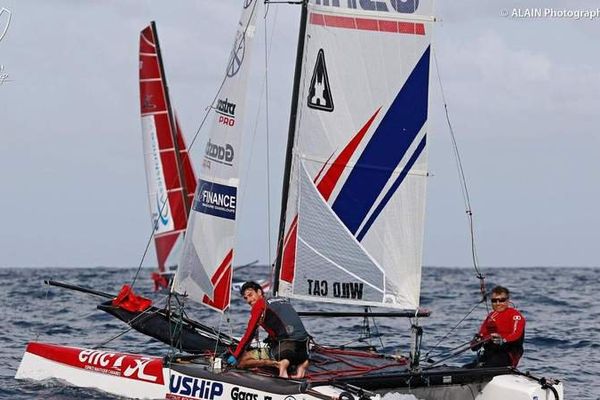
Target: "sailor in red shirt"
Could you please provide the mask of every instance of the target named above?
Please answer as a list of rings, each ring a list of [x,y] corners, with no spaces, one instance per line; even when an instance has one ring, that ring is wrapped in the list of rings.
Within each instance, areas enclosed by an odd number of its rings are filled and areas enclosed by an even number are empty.
[[[478,365],[490,367],[503,366],[509,366],[516,367],[523,353],[523,346],[526,322],[524,316],[514,308],[509,307],[510,294],[507,288],[501,286],[497,286],[492,290],[491,297],[491,301],[493,310],[485,319],[480,328],[479,332],[476,336],[472,345],[473,350],[478,350],[483,345],[484,350],[483,354],[479,359]]]
[[[240,291],[244,299],[251,307],[251,313],[246,332],[235,349],[226,361],[231,365],[236,365],[242,368],[269,367],[278,368],[280,377],[288,378],[287,368],[291,365],[296,367],[296,373],[292,378],[303,378],[309,364],[308,357],[308,341],[309,337],[299,317],[287,299],[274,297],[267,300],[264,297],[262,288],[255,282],[245,282]],[[263,327],[268,332],[269,353],[260,350],[247,350],[259,326]]]

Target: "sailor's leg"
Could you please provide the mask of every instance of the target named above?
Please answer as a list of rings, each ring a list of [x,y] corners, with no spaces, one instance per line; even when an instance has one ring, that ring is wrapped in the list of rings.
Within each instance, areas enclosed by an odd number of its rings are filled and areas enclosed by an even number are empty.
[[[305,360],[304,362],[298,365],[296,370],[296,374],[293,375],[292,378],[299,379],[304,378],[305,375],[309,365],[309,360]]]
[[[289,378],[287,370],[290,364],[289,360],[285,359],[283,359],[278,362],[279,373],[279,377],[285,378]]]

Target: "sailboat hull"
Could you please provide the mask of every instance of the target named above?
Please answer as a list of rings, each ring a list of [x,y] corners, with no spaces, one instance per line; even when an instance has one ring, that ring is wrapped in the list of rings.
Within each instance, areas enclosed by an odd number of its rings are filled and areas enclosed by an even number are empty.
[[[162,358],[144,356],[55,345],[44,343],[30,342],[27,348],[15,377],[17,379],[29,379],[39,381],[50,379],[56,379],[78,387],[92,388],[122,396],[152,399],[165,398],[166,390]]]
[[[16,379],[26,379],[38,381],[55,379],[77,387],[93,388],[109,393],[129,398],[185,400],[189,399],[210,400],[244,399],[303,400],[329,399],[340,395],[345,390],[326,385],[310,388],[302,382],[282,379],[241,370],[232,370],[220,373],[211,372],[209,364],[205,363],[174,362],[168,363],[162,358],[63,346],[45,343],[30,342],[15,376]]]
[[[181,400],[185,399],[218,400],[234,399],[279,400],[291,399],[302,400],[341,398],[350,399],[378,399],[377,394],[398,393],[415,395],[418,399],[437,400],[449,400],[471,398],[478,400],[530,400],[536,396],[540,399],[553,399],[551,389],[545,389],[534,379],[509,373],[506,369],[496,368],[468,370],[460,368],[439,368],[413,375],[400,369],[386,373],[358,376],[340,377],[328,380],[298,381],[277,378],[265,371],[257,372],[236,369],[215,372],[205,359],[167,361],[165,358],[63,346],[45,343],[30,342],[14,378],[40,381],[50,379],[56,379],[78,387],[92,388],[129,398]],[[559,400],[564,398],[562,384],[553,385]],[[360,397],[361,392],[368,396]]]

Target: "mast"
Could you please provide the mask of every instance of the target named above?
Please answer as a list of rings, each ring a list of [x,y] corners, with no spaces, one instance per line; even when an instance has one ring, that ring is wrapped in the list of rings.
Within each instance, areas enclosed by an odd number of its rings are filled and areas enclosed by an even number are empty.
[[[151,21],[151,27],[155,42],[157,58],[161,76],[161,82],[163,86],[164,95],[165,97],[171,135],[175,152],[176,166],[177,174],[180,182],[181,192],[183,200],[182,202],[184,210],[185,220],[187,221],[189,212],[188,205],[188,194],[186,188],[186,183],[184,179],[183,168],[177,136],[177,128],[171,103],[169,93],[162,57],[155,21]]]
[[[304,39],[306,31],[307,21],[308,0],[303,0],[301,7],[301,13],[294,79],[288,136],[287,147],[282,188],[282,198],[279,230],[277,244],[277,254],[274,272],[273,293],[277,296],[279,288],[279,282],[278,277],[280,272],[282,260],[286,220],[286,210],[289,191],[289,187],[288,183],[290,178],[291,169],[295,136],[295,128],[297,119],[298,107],[298,98],[300,83],[302,63],[302,59],[304,54]]]

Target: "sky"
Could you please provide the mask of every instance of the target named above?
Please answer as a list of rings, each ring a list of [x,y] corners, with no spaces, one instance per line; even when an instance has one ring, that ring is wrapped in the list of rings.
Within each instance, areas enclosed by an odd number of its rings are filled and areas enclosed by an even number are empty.
[[[4,229],[0,229],[0,267],[131,267],[140,264],[151,230],[144,172],[138,97],[138,32],[152,20],[156,20],[173,105],[189,142],[195,134],[223,76],[241,9],[239,0],[144,1],[140,0],[0,0],[0,7],[10,11],[11,20],[0,42],[0,205]],[[433,44],[443,90],[465,170],[474,214],[478,258],[481,266],[600,266],[599,174],[600,170],[600,17],[575,19],[576,10],[598,10],[592,1],[443,1],[436,4]],[[264,28],[258,28],[254,65],[248,98],[246,160],[241,189],[236,264],[258,259],[265,264],[272,257],[274,237],[278,224],[282,175],[296,45],[299,7],[291,5],[271,5],[267,18],[271,49],[268,56],[269,118],[267,133],[263,90],[265,70]],[[470,267],[469,231],[436,71],[432,69],[429,121],[429,178],[423,265]],[[526,17],[527,9],[553,9],[544,17]],[[201,144],[190,151],[197,170],[201,161]],[[8,12],[0,14],[0,36],[6,25]],[[148,266],[157,264],[152,251],[143,262]],[[199,144],[207,132],[199,131]]]

